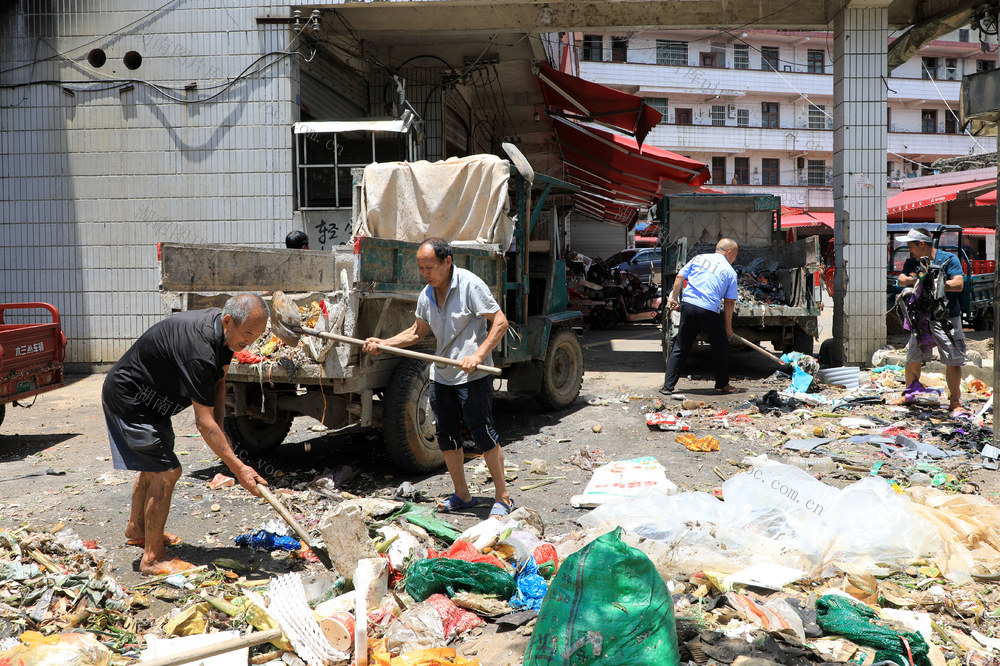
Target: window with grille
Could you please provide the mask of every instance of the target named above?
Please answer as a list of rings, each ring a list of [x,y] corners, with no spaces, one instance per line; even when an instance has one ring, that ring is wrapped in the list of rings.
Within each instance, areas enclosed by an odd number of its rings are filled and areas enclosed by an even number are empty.
[[[645,98],[646,104],[662,114],[665,122],[667,117],[668,107],[668,98]]]
[[[994,61],[984,60],[977,60],[977,72],[989,71],[993,69],[995,65]]]
[[[296,159],[297,173],[296,194],[298,209],[319,208],[351,208],[353,192],[352,168],[364,167],[373,162],[390,162],[411,159],[408,134],[359,130],[347,132],[296,134]]]
[[[761,69],[766,70],[779,71],[779,51],[778,47],[765,47],[761,47]]]
[[[921,78],[926,80],[938,78],[937,68],[938,66],[938,58],[934,57],[922,57]]]
[[[958,80],[958,62],[957,58],[945,58],[945,65],[944,78],[947,80]]]
[[[611,62],[627,62],[628,43],[628,39],[623,37],[612,37],[611,44]]]
[[[749,109],[737,109],[736,115],[737,125],[739,127],[749,127]]]
[[[761,169],[761,185],[779,185],[780,181],[779,170],[780,160],[776,158],[763,158]]]
[[[749,45],[745,44],[734,44],[734,63],[733,65],[735,69],[750,69]]]
[[[713,156],[711,169],[712,177],[712,183],[718,185],[723,185],[727,184],[726,171],[726,156]]]
[[[677,108],[675,111],[675,124],[680,125],[689,125],[693,124],[693,116],[692,109],[688,108]]]
[[[745,157],[736,157],[734,161],[734,173],[733,184],[742,185],[749,185],[749,158]]]
[[[959,133],[959,124],[958,119],[954,113],[950,111],[945,111],[945,134],[955,134]]]
[[[761,106],[762,118],[762,122],[761,126],[765,128],[779,128],[779,104],[771,102],[763,102]]]
[[[808,115],[808,129],[825,129],[826,125],[826,118],[825,105],[819,105],[809,104]]]
[[[683,41],[665,40],[656,40],[656,64],[661,65],[687,66],[688,62],[688,43]]]
[[[970,34],[970,29],[959,29],[959,42],[969,42]]]
[[[821,74],[825,72],[825,53],[821,50],[809,50],[807,54],[807,71],[810,73],[816,73]]]
[[[602,35],[585,34],[583,38],[583,43],[581,59],[585,61],[601,62],[603,58],[603,39]]]
[[[710,118],[712,126],[725,126],[726,110],[726,105],[712,105]]]
[[[807,160],[807,184],[810,186],[823,186],[827,185],[826,172],[826,164],[825,160]]]
[[[921,133],[937,133],[937,111],[935,110],[925,109],[921,111]]]

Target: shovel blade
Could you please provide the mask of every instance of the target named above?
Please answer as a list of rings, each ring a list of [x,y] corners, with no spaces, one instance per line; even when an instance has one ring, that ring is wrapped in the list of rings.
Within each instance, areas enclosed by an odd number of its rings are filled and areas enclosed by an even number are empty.
[[[275,291],[272,297],[272,306],[270,312],[270,319],[273,333],[285,344],[289,346],[296,346],[300,339],[301,335],[295,331],[301,327],[298,309],[294,302],[281,291]]]

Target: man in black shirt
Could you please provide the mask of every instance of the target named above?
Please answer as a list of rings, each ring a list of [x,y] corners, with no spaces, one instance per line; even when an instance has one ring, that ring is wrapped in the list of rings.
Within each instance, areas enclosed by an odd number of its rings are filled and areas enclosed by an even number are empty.
[[[229,299],[222,310],[216,308],[178,313],[154,325],[136,341],[105,377],[102,399],[115,468],[140,471],[133,488],[131,511],[125,533],[128,543],[145,548],[139,569],[146,575],[168,574],[190,568],[192,564],[165,555],[165,541],[177,539],[165,536],[164,529],[175,484],[181,476],[180,462],[173,450],[174,438],[170,417],[192,404],[198,430],[210,448],[220,457],[243,487],[257,497],[256,483],[267,484],[257,472],[238,458],[222,427],[225,408],[225,375],[234,352],[243,350],[263,334],[268,316],[267,304],[257,295],[242,293]]]

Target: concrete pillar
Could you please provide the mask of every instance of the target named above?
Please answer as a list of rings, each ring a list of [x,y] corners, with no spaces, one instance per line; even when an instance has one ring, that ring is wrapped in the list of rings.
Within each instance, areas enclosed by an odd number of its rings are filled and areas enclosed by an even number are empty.
[[[837,271],[834,294],[833,335],[843,341],[846,363],[868,363],[873,352],[886,344],[886,187],[885,170],[887,149],[886,110],[887,90],[888,0],[864,0],[850,5],[834,18],[834,134],[833,185],[835,220],[835,260]]]

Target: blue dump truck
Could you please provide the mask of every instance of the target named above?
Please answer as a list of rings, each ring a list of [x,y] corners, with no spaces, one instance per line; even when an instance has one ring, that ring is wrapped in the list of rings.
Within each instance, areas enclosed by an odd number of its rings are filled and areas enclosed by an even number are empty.
[[[906,260],[910,255],[906,242],[901,239],[913,228],[923,228],[930,232],[935,247],[956,255],[961,262],[965,276],[963,291],[960,298],[963,323],[978,330],[989,330],[993,327],[994,279],[995,262],[991,260],[973,259],[963,237],[963,230],[960,226],[915,222],[911,223],[895,223],[887,225],[887,309],[889,313],[887,324],[890,333],[902,333],[902,323],[894,309],[896,297],[903,289],[895,282]]]

